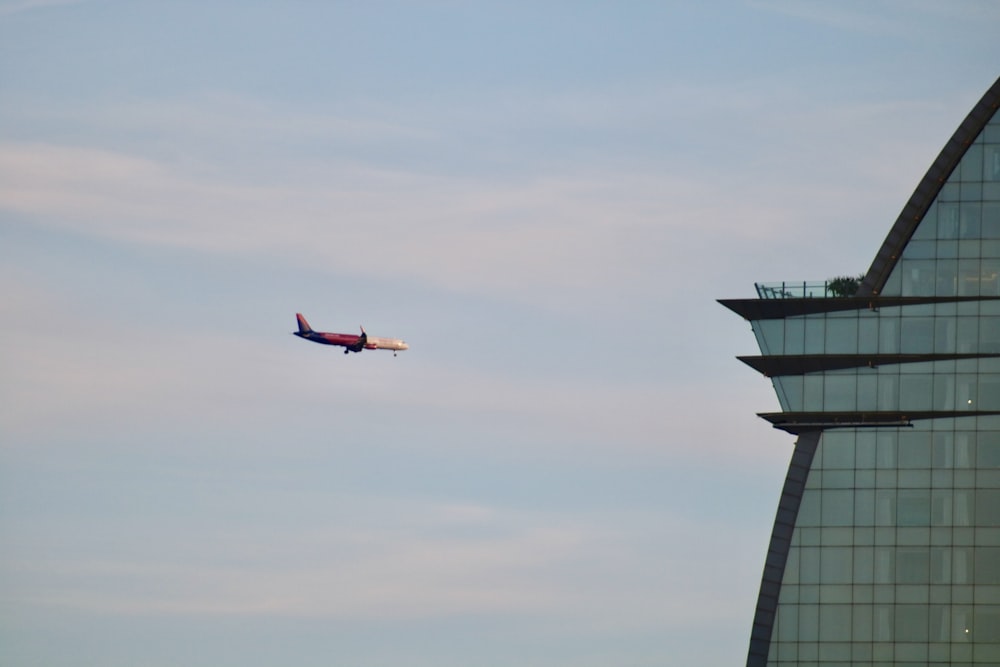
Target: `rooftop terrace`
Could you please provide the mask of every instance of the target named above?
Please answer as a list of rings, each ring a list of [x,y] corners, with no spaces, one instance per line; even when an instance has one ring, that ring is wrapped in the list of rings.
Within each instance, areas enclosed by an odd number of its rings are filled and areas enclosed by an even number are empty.
[[[764,299],[818,298],[827,298],[851,296],[857,288],[857,284],[852,285],[853,289],[845,289],[844,279],[835,279],[821,282],[805,282],[755,283],[756,288],[759,298]]]

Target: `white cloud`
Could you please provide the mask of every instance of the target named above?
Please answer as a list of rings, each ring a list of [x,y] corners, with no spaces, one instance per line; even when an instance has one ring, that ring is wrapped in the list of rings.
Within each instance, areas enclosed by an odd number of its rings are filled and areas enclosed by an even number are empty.
[[[693,260],[731,264],[779,246],[828,245],[887,229],[952,128],[953,114],[942,102],[924,106],[912,124],[913,102],[831,103],[765,78],[732,86],[667,84],[608,91],[556,93],[532,97],[531,109],[494,110],[489,100],[438,100],[431,109],[412,104],[406,120],[386,108],[346,114],[292,111],[254,100],[219,95],[185,102],[96,107],[66,115],[44,110],[52,122],[99,129],[98,138],[120,124],[153,139],[112,149],[42,143],[0,144],[0,208],[25,214],[36,223],[128,243],[159,244],[211,253],[255,255],[271,263],[303,262],[341,275],[406,280],[445,290],[488,295],[562,309],[582,308],[629,293],[636,298],[669,298],[683,291]],[[524,145],[507,157],[499,174],[473,159],[442,169],[447,160],[407,160],[412,154],[493,151],[505,141],[568,129],[578,138],[571,153]],[[616,139],[593,139],[609,128],[620,138],[623,127],[650,138],[658,150],[615,153]],[[926,132],[927,115],[949,119],[940,133]],[[861,262],[867,265],[881,237],[872,236]],[[824,279],[784,274],[759,279]],[[738,118],[744,133],[723,131]],[[709,281],[721,273],[701,271]]]
[[[7,571],[17,574],[18,582],[7,597],[7,603],[115,614],[259,614],[361,619],[425,618],[450,615],[505,614],[561,618],[598,627],[645,628],[746,614],[741,610],[719,610],[716,600],[733,593],[726,588],[752,572],[723,574],[719,563],[705,557],[705,545],[722,539],[721,527],[684,519],[679,514],[576,516],[423,502],[341,498],[337,504],[369,507],[362,526],[356,519],[284,530],[278,526],[231,526],[212,536],[194,529],[183,543],[166,544],[163,537],[117,539],[116,550],[132,557],[90,554],[66,562],[50,558],[8,562]],[[726,544],[747,538],[726,527]]]
[[[0,274],[5,284],[24,285],[0,306],[0,316],[7,324],[0,334],[5,349],[18,350],[5,361],[0,407],[6,444],[12,446],[25,439],[42,442],[85,434],[95,439],[112,435],[143,439],[148,432],[176,432],[183,422],[205,433],[240,432],[271,421],[271,428],[284,429],[292,415],[311,414],[311,425],[333,405],[354,416],[400,412],[416,429],[425,424],[436,437],[424,446],[451,448],[451,436],[473,447],[462,434],[466,428],[511,436],[506,452],[518,458],[540,450],[548,457],[638,457],[646,460],[713,461],[724,455],[731,466],[752,461],[760,455],[745,444],[747,427],[757,426],[761,439],[771,431],[752,414],[777,408],[768,383],[731,359],[736,378],[721,382],[716,373],[702,374],[676,362],[664,368],[684,368],[683,374],[641,380],[598,374],[586,381],[556,373],[529,374],[461,364],[446,355],[427,355],[419,346],[396,359],[387,354],[364,353],[364,358],[343,358],[339,350],[307,346],[284,332],[261,332],[143,322],[132,313],[135,305],[157,299],[138,285],[104,305],[79,300],[34,283],[28,269],[7,267]],[[729,419],[715,419],[724,410]]]
[[[267,254],[273,258],[329,267],[338,273],[422,281],[440,288],[534,301],[588,291],[670,291],[677,283],[663,277],[678,263],[689,267],[691,249],[746,239],[762,241],[797,225],[787,199],[780,202],[736,184],[723,199],[720,188],[656,174],[586,172],[554,178],[542,177],[523,183],[496,183],[359,169],[350,165],[327,165],[304,186],[263,186],[228,182],[217,173],[187,171],[150,160],[101,150],[10,144],[0,147],[0,208],[29,215],[46,225],[128,243],[159,244],[221,254]],[[734,220],[733,201],[739,200],[738,217]]]
[[[76,320],[38,293],[30,303],[3,316],[24,326],[9,327],[3,338],[6,348],[20,351],[5,364],[4,402],[0,408],[9,446],[27,436],[42,441],[83,432],[95,438],[112,432],[124,437],[178,428],[177,416],[207,432],[248,428],[271,415],[283,429],[288,415],[333,404],[352,413],[407,411],[414,423],[433,423],[438,438],[450,431],[448,415],[460,415],[484,428],[517,434],[508,451],[523,455],[541,447],[554,454],[576,457],[599,454],[673,460],[706,461],[727,455],[734,462],[757,456],[745,443],[744,422],[754,424],[753,412],[767,410],[773,402],[766,381],[757,381],[758,393],[748,393],[742,384],[713,385],[714,380],[638,382],[614,381],[581,383],[555,376],[526,378],[421,359],[414,351],[398,361],[388,355],[367,359],[365,364],[339,364],[332,385],[326,363],[306,366],[275,349],[280,345],[235,333],[160,331],[115,320]],[[723,407],[736,421],[711,419]],[[31,324],[46,318],[59,326],[36,328]],[[314,350],[321,360],[329,361],[329,350]]]
[[[913,34],[915,25],[924,27],[927,32],[939,26],[932,21],[927,23],[918,20],[900,21],[900,13],[924,15],[938,21],[951,19],[981,21],[1000,19],[1000,10],[994,2],[983,0],[976,2],[942,3],[931,0],[916,1],[884,0],[877,2],[845,3],[833,3],[797,0],[752,0],[751,6],[768,11],[854,32],[883,34],[898,37]]]
[[[0,3],[0,16],[6,16],[35,10],[83,3],[87,0],[11,0],[11,1]]]
[[[222,254],[262,254],[331,268],[339,273],[423,281],[442,288],[465,292],[484,292],[530,300],[545,299],[547,294],[600,289],[621,290],[649,285],[647,269],[660,262],[648,243],[668,244],[668,229],[711,234],[711,217],[698,211],[696,223],[689,215],[671,215],[667,207],[698,206],[710,197],[703,191],[697,194],[698,203],[691,202],[691,186],[682,182],[660,182],[653,176],[619,175],[611,181],[598,174],[534,179],[524,183],[496,183],[360,169],[352,165],[328,164],[304,186],[262,186],[229,182],[218,173],[207,173],[104,150],[40,145],[8,144],[0,147],[0,207],[61,229],[131,243],[160,244]]]

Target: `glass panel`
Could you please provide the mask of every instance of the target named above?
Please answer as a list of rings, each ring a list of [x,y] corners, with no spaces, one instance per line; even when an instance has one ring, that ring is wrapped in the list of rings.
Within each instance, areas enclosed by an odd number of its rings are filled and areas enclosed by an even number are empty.
[[[951,582],[951,549],[948,547],[932,547],[930,551],[929,575],[931,584],[947,584]]]
[[[973,583],[973,571],[974,553],[972,547],[955,547],[952,552],[952,584],[969,584]]]
[[[1000,410],[1000,375],[993,374],[985,375],[980,376],[979,392],[978,395],[979,401],[976,409],[992,411]]]
[[[907,410],[917,410],[922,411],[931,409],[934,396],[933,375],[903,375],[900,379],[900,409]]]
[[[875,491],[870,489],[862,489],[854,491],[855,513],[854,522],[856,526],[870,526],[874,525],[875,513]]]
[[[953,521],[955,526],[970,526],[974,525],[975,514],[974,491],[970,489],[955,489],[953,493],[953,502],[954,516]]]
[[[928,607],[919,605],[898,605],[895,610],[895,642],[921,642],[926,641],[928,622]]]
[[[851,610],[850,605],[823,605],[820,610],[819,626],[820,630],[820,641],[833,642],[845,642],[851,640]]]
[[[951,526],[953,514],[952,505],[953,494],[950,489],[933,490],[931,498],[931,523],[935,526]]]
[[[883,319],[879,325],[879,352],[885,354],[899,353],[899,319]]]
[[[959,205],[955,203],[938,202],[937,206],[938,216],[938,237],[941,239],[957,239],[959,227]]]
[[[798,605],[779,605],[778,612],[777,626],[779,629],[779,639],[798,640]]]
[[[954,433],[954,467],[959,468],[971,468],[974,466],[976,445],[977,439],[975,433],[964,431]]]
[[[984,172],[983,168],[984,156],[984,152],[981,145],[972,145],[967,150],[960,164],[959,174],[962,181],[982,181]]]
[[[877,405],[877,393],[878,379],[876,373],[862,369],[857,379],[857,400],[856,409],[863,412],[874,411]]]
[[[870,547],[856,547],[853,551],[853,557],[854,561],[853,570],[853,582],[859,584],[870,584],[874,582],[874,550]]]
[[[923,354],[930,353],[934,348],[934,335],[935,323],[933,318],[902,318],[902,333],[901,352],[912,354]]]
[[[852,580],[852,549],[848,547],[824,547],[821,559],[820,584],[850,584]]]
[[[903,468],[930,468],[931,462],[931,432],[905,431],[898,436],[898,467]],[[920,378],[925,376],[914,376]]]
[[[978,341],[978,318],[966,317],[959,317],[956,324],[956,344],[957,352],[962,353],[972,353],[977,351]]]
[[[803,409],[807,411],[821,411],[823,408],[823,393],[824,379],[822,375],[808,375],[803,378]]]
[[[934,259],[936,256],[936,241],[930,240],[924,241],[913,239],[906,247],[904,256],[909,259]]]
[[[935,432],[933,435],[933,467],[945,469],[952,468],[954,464],[954,434],[951,432]]]
[[[985,606],[978,606],[974,608],[974,636],[977,643],[1000,643],[1000,607],[991,605]]]
[[[980,292],[981,296],[995,296],[1000,295],[1000,261],[993,259],[984,259],[981,261]]]
[[[805,493],[802,499],[796,521],[796,527],[820,526],[820,493]]]
[[[984,148],[983,177],[983,181],[1000,181],[1000,146],[987,146]]]
[[[758,345],[764,355],[780,354],[783,349],[783,338],[784,324],[782,320],[765,320],[752,322],[752,328],[756,336]]]
[[[956,402],[954,375],[949,375],[940,374],[933,377],[933,396],[932,409],[937,410],[953,410]]]
[[[878,320],[869,314],[862,313],[861,318],[858,324],[859,329],[858,334],[858,349],[859,353],[875,353],[878,349]]]
[[[897,500],[897,518],[899,526],[925,526],[930,525],[930,490],[899,490]]]
[[[954,318],[937,317],[935,321],[934,353],[947,353],[954,352],[955,348],[955,327],[956,323]]]
[[[978,489],[975,493],[975,525],[980,526],[1000,526],[1000,490],[994,489]]]
[[[898,549],[896,556],[896,582],[903,584],[920,584],[929,583],[930,549],[909,547]]]
[[[799,605],[799,636],[798,638],[800,642],[814,642],[819,640],[819,617],[817,605]]]
[[[853,432],[845,432],[829,431],[823,434],[821,445],[823,452],[823,468],[828,470],[833,469],[853,469],[855,465],[855,445]]]
[[[994,547],[975,547],[975,571],[974,582],[978,585],[1000,585],[1000,548]]]
[[[992,431],[980,432],[977,439],[977,447],[976,464],[978,469],[993,469],[1000,468],[1000,432]]]
[[[981,203],[977,201],[975,202],[962,202],[960,209],[960,227],[959,229],[960,239],[977,239],[981,237],[980,227],[981,219]],[[969,252],[967,256],[977,256],[978,252]],[[981,198],[981,190],[976,194]],[[978,250],[978,243],[974,247]],[[960,256],[962,256],[961,248],[960,250]]]
[[[987,203],[983,205],[982,216],[982,229],[984,238],[996,239],[1000,238],[1000,204]],[[997,256],[992,253],[988,253],[988,256]]]
[[[805,325],[803,319],[794,318],[785,319],[785,354],[804,354],[804,335]]]
[[[958,292],[959,296],[979,296],[980,264],[978,258],[960,259],[958,263]],[[960,245],[960,257],[962,252]]]
[[[879,377],[878,386],[878,410],[883,411],[893,411],[899,408],[899,383],[897,377],[883,375]]]
[[[935,266],[934,260],[912,260],[902,259],[900,263],[902,274],[902,296],[934,296],[936,287]]]
[[[879,642],[887,642],[892,640],[893,632],[893,607],[888,605],[876,605],[873,609],[873,617],[872,621],[873,631],[873,640]]]
[[[774,378],[774,384],[782,409],[786,411],[803,411],[803,378],[800,376],[787,376]]]
[[[828,375],[826,378],[824,394],[824,407],[827,412],[847,412],[856,410],[856,383],[854,375]]]
[[[971,634],[973,625],[972,616],[972,607],[954,607],[952,611],[952,636],[951,634],[952,641],[961,642],[966,642],[972,639]]]
[[[948,642],[950,639],[950,619],[951,621],[950,607],[943,605],[931,605],[928,610],[929,614],[929,640],[932,642]],[[947,658],[951,655],[949,650],[947,655],[941,655],[938,661],[944,663],[948,662]]]
[[[935,295],[943,297],[958,295],[958,264],[957,260],[938,260],[937,265]],[[957,244],[949,242],[948,246],[957,256],[958,248]]]
[[[820,316],[816,316],[805,319],[805,337],[804,352],[807,354],[822,354],[824,350],[825,329],[824,324],[825,320]],[[978,274],[978,265],[977,267],[977,276]]]
[[[853,354],[857,352],[858,346],[858,321],[853,318],[832,318],[827,320],[826,349],[826,354]]]
[[[853,492],[849,490],[824,490],[822,500],[822,525],[829,526],[848,526],[853,524],[853,511],[854,505]]]
[[[875,526],[896,526],[896,521],[895,511],[896,505],[896,496],[894,490],[889,490],[877,489],[875,495]]]
[[[875,468],[876,454],[876,434],[869,430],[867,431],[855,431],[855,441],[856,463],[857,469],[866,469],[871,470]]]

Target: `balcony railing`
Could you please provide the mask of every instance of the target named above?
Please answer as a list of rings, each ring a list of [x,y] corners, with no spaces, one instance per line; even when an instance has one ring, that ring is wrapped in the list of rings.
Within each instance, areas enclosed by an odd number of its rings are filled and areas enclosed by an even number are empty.
[[[830,291],[830,281],[818,282],[804,282],[754,283],[760,299],[808,298],[828,298],[841,296]]]

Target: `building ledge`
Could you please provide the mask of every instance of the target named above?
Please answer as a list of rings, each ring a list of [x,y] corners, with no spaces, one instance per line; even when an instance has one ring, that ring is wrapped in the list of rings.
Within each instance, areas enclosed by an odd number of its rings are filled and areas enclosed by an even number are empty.
[[[973,296],[961,297],[957,296],[939,297],[900,297],[857,296],[851,297],[762,299],[718,299],[719,303],[749,321],[773,319],[782,319],[787,317],[821,313],[856,310],[877,310],[884,307],[945,303],[957,303],[975,301],[1000,300],[1000,296]]]
[[[773,377],[802,375],[810,373],[855,368],[876,368],[880,366],[969,359],[1000,357],[1000,353],[989,352],[987,353],[952,354],[872,354],[858,355],[836,354],[795,355],[737,356],[739,360],[756,370],[766,377]]]
[[[908,412],[792,412],[758,413],[758,416],[768,421],[776,428],[797,435],[807,432],[843,428],[912,427],[912,421],[931,419],[1000,415],[1000,411],[910,411]]]

